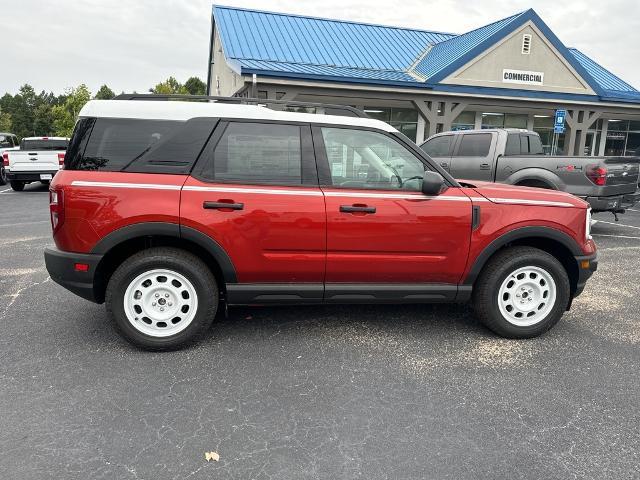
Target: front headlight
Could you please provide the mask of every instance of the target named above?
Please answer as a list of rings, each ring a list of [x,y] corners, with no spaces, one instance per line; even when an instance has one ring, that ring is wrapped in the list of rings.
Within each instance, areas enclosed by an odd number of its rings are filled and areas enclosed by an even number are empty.
[[[590,240],[592,239],[591,232],[591,227],[592,219],[591,208],[586,209],[585,231],[585,236],[586,240]]]

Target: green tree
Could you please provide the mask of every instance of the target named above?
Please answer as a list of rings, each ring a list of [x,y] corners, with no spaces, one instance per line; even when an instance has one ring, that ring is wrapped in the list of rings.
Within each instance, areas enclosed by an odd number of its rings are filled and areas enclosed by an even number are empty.
[[[90,100],[91,96],[90,92],[86,85],[82,84],[76,88],[66,91],[66,98],[63,103],[52,107],[53,123],[55,134],[59,136],[70,136],[74,127],[78,115],[82,107]]]
[[[189,94],[189,92],[184,85],[180,84],[172,75],[166,80],[158,84],[150,90],[151,93],[160,94]]]
[[[0,132],[11,132],[12,134],[12,125],[11,114],[7,112],[3,112],[0,108]]]
[[[35,113],[35,109],[37,102],[37,98],[34,89],[29,85],[25,83],[20,89],[18,94],[13,97],[10,107],[6,111],[11,114],[13,132],[20,137],[30,136],[35,134],[33,127]]]
[[[206,84],[202,80],[197,77],[191,77],[185,82],[184,86],[190,95],[206,95]]]
[[[50,136],[53,132],[53,121],[52,106],[48,103],[42,102],[35,109],[34,115],[33,128],[35,135],[40,136]]]
[[[114,98],[115,94],[106,84],[101,86],[99,90],[97,92],[94,98],[96,99],[103,100],[110,100]]]

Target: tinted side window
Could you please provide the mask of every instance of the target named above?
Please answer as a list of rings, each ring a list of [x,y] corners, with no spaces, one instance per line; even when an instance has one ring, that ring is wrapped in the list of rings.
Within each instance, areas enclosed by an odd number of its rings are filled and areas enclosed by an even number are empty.
[[[507,141],[505,149],[505,155],[507,156],[520,155],[520,141],[519,134],[508,134]]]
[[[239,183],[252,183],[298,185],[302,184],[302,164],[300,127],[291,125],[230,122],[216,146],[213,155],[212,167],[204,174],[209,178],[216,181]]]
[[[65,156],[65,169],[70,170],[77,170],[82,159],[82,155],[86,147],[92,129],[97,119],[89,117],[91,118],[83,118],[79,119],[74,128]]]
[[[153,148],[155,144],[159,143],[179,127],[180,122],[160,120],[121,119],[99,118],[97,120],[86,148],[78,167],[81,170],[96,170],[119,171],[127,167],[142,157]]]
[[[524,156],[530,153],[529,144],[529,137],[526,135],[520,135],[521,152]]]
[[[458,156],[467,156],[484,157],[488,156],[490,149],[492,136],[490,133],[482,134],[464,134],[458,152]]]
[[[207,118],[193,119],[188,121],[98,118],[100,119],[81,119],[76,126],[65,161],[65,168],[72,170],[93,170],[161,173],[188,173],[200,153],[214,126],[216,120]]]
[[[422,145],[422,149],[431,157],[441,157],[450,155],[449,154],[453,136],[451,135],[442,136],[433,138]]]

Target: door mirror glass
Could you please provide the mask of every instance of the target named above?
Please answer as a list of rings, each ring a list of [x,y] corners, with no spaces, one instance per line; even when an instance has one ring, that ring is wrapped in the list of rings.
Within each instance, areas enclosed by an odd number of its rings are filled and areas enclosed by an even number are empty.
[[[430,171],[425,171],[423,176],[422,187],[422,193],[429,196],[438,195],[442,192],[445,187],[445,180],[439,173]]]

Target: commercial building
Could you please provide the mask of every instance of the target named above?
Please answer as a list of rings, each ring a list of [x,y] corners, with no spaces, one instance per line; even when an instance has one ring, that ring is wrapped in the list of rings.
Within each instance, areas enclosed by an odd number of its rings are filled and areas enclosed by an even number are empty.
[[[389,122],[418,143],[434,133],[448,130],[497,127],[531,128],[540,134],[547,153],[558,152],[577,155],[633,155],[640,146],[640,92],[577,49],[567,48],[533,10],[527,10],[463,34],[454,34],[226,7],[213,6],[207,89],[211,95],[234,95],[352,105],[365,110],[371,116]],[[557,109],[567,109],[566,132],[553,138],[554,115]]]

